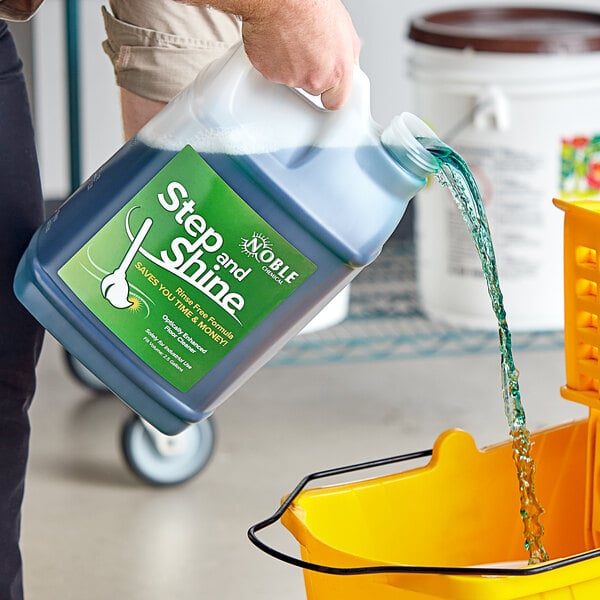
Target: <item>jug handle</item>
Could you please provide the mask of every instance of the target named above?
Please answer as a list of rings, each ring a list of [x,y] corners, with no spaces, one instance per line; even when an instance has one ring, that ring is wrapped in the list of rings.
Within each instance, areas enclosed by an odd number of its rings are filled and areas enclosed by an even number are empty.
[[[367,75],[361,69],[357,64],[354,67],[351,92],[345,104],[339,109],[335,111],[327,109],[323,106],[320,97],[312,95],[300,88],[290,88],[317,109],[326,113],[345,112],[353,111],[357,113],[370,115],[370,81]]]
[[[299,88],[288,88],[299,96],[316,110],[327,115],[350,115],[354,116],[358,114],[365,118],[371,119],[370,102],[370,80],[358,65],[354,66],[352,86],[348,101],[338,110],[329,110],[323,107],[319,97],[311,95]],[[239,71],[236,88],[241,87],[242,81],[252,73],[258,75],[265,82],[271,85],[279,85],[268,80],[255,69],[245,51],[243,43],[239,43],[232,51],[232,60],[238,63],[236,67]],[[236,93],[241,93],[242,89],[235,89]]]

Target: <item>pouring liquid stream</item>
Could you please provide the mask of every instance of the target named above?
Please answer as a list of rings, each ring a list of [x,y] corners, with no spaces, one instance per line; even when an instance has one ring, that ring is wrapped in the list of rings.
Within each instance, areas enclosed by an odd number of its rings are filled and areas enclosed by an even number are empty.
[[[532,445],[520,394],[518,378],[519,374],[514,363],[511,341],[511,335],[507,322],[502,293],[500,288],[494,250],[482,198],[476,181],[464,160],[448,146],[436,139],[420,138],[420,142],[439,161],[440,169],[436,175],[439,182],[450,190],[472,237],[480,258],[492,307],[498,323],[500,347],[502,391],[505,412],[512,441],[512,453],[517,472],[520,497],[520,512],[523,523],[525,547],[529,554],[529,564],[536,564],[547,561],[549,557],[542,543],[544,530],[540,519],[544,511],[535,491],[535,463],[531,454]]]

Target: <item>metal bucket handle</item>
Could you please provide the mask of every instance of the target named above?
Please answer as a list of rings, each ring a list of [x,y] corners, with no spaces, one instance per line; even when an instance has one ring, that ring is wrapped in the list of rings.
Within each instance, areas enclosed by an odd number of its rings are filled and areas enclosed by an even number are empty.
[[[267,554],[281,561],[300,568],[322,573],[336,575],[365,575],[399,573],[451,575],[486,576],[529,576],[543,573],[594,558],[600,557],[600,548],[595,550],[525,568],[428,566],[406,565],[381,565],[358,567],[338,567],[309,562],[286,554],[268,545],[257,537],[256,533],[278,522],[293,502],[311,481],[349,473],[432,456],[434,452],[430,449],[316,472],[305,476],[285,499],[274,514],[250,527],[247,534],[253,544]]]

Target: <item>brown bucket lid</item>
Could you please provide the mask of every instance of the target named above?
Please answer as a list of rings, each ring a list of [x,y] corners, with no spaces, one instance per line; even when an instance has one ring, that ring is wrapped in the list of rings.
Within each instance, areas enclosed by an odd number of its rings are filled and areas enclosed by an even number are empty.
[[[545,8],[500,8],[466,9],[432,13],[415,18],[410,24],[409,39],[429,45],[458,49],[471,48],[478,51],[516,53],[579,53],[600,50],[600,13],[572,10]]]

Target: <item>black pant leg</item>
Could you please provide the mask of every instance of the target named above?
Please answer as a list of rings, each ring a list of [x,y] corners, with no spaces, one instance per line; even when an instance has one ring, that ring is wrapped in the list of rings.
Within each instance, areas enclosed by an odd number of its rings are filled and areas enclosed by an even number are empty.
[[[28,411],[35,388],[35,370],[42,342],[42,329],[16,299],[12,287],[16,266],[32,234],[42,221],[43,207],[37,159],[29,106],[21,65],[11,36],[5,23],[0,20],[0,555],[0,599],[19,600],[23,597],[21,556],[19,550],[20,516],[23,496],[30,430],[28,416]]]

